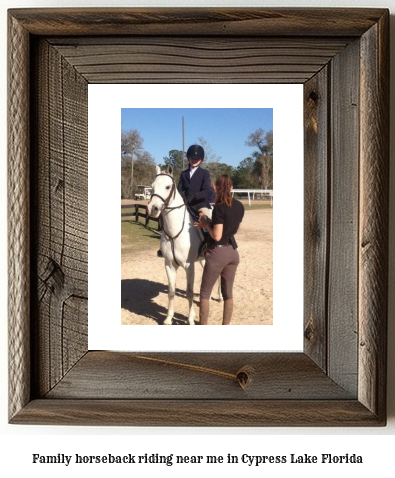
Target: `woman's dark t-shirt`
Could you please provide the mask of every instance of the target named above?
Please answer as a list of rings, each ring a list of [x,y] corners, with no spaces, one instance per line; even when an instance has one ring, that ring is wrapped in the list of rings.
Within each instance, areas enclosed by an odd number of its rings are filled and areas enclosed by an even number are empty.
[[[216,242],[210,236],[209,241],[209,245],[224,245],[229,243],[229,239],[237,232],[239,225],[242,221],[244,214],[244,207],[242,203],[236,199],[232,199],[231,207],[228,207],[224,204],[215,204],[212,215],[212,225],[223,224],[223,233],[220,241]]]

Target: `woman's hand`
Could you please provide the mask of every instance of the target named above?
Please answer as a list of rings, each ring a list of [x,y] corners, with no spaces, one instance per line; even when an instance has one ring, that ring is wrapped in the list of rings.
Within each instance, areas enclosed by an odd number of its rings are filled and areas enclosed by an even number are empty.
[[[194,227],[202,229],[203,228],[208,228],[208,227],[210,224],[209,220],[205,218],[203,218],[198,221],[194,222]]]
[[[210,224],[210,220],[205,216],[204,216],[200,218],[199,223],[201,228],[208,228],[208,227]]]

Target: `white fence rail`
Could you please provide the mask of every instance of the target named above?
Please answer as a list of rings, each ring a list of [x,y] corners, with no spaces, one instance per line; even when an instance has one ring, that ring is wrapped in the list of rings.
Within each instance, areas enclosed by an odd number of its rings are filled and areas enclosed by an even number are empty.
[[[238,194],[247,194],[248,196],[249,205],[251,206],[251,196],[253,201],[255,199],[255,195],[259,195],[261,196],[263,195],[270,198],[271,202],[271,205],[273,205],[273,190],[255,189],[233,189],[232,192],[232,197],[235,193]]]

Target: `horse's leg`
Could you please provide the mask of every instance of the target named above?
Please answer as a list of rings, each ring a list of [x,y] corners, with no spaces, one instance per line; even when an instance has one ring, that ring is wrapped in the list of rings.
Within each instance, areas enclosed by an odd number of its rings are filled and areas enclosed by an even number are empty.
[[[189,306],[189,312],[188,321],[189,325],[195,325],[195,312],[193,307],[194,289],[195,264],[192,262],[185,268],[186,272],[187,283],[186,288],[186,295],[188,300]]]
[[[177,270],[172,263],[166,261],[165,265],[165,269],[167,274],[168,280],[168,311],[167,316],[164,322],[164,325],[172,325],[172,319],[174,315],[174,303],[176,284],[176,278]]]

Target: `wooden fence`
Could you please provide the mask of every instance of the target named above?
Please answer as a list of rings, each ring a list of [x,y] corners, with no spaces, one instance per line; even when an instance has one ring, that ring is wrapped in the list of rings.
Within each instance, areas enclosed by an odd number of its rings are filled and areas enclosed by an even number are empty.
[[[135,222],[139,222],[139,219],[142,218],[145,220],[144,225],[149,228],[149,222],[153,222],[157,224],[159,219],[150,217],[147,213],[147,206],[139,204],[128,204],[126,205],[121,205],[121,214],[121,219],[125,217],[134,217]],[[134,209],[134,211],[128,212],[122,212],[125,209]]]

